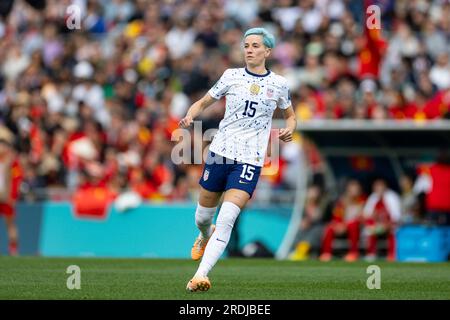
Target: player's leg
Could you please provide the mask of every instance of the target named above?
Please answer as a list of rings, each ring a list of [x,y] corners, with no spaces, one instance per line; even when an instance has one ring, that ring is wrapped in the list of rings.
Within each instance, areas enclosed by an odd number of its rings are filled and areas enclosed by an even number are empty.
[[[353,262],[359,259],[359,246],[360,226],[359,221],[355,220],[353,221],[349,221],[347,224],[347,235],[349,243],[349,251],[346,255],[344,259],[345,261],[349,262]]]
[[[319,258],[320,261],[329,262],[332,258],[332,246],[335,235],[335,232],[333,227],[333,223],[328,223],[330,224],[327,224],[323,233],[322,246],[322,252]]]
[[[207,246],[201,263],[195,276],[205,277],[217,262],[228,244],[234,224],[239,214],[253,194],[255,188],[262,168],[240,163],[239,163],[228,166],[227,178],[223,202],[216,221],[216,227]]]
[[[216,227],[210,241],[206,247],[204,256],[196,274],[196,276],[200,276],[205,277],[220,258],[229,242],[234,224],[239,214],[246,204],[250,197],[248,193],[242,190],[234,189],[230,189],[225,192],[224,196],[224,200],[218,215],[216,222]]]
[[[222,195],[222,192],[215,192],[209,191],[200,186],[200,193],[196,211],[195,218],[196,225],[200,231],[200,235],[204,238],[209,238],[211,234],[212,224],[213,218],[214,218],[219,201]]]
[[[375,260],[377,257],[377,236],[375,232],[375,228],[376,226],[375,221],[374,221],[370,219],[366,221],[366,232],[367,242],[366,255],[365,260],[370,262]]]
[[[216,212],[217,206],[221,197],[222,193],[225,188],[227,166],[223,158],[211,152],[209,152],[199,183],[200,185],[200,193],[195,215],[195,223],[200,232],[191,250],[191,256],[193,260],[199,260],[203,256],[205,248],[213,231],[214,226],[212,224],[213,219]]]
[[[235,222],[240,212],[245,206],[252,195],[257,183],[261,171],[261,167],[255,167],[244,164],[234,164],[228,168],[224,199],[216,221],[216,227],[206,247],[202,260],[198,269],[193,278],[187,285],[187,289],[191,291],[206,291],[210,288],[211,284],[208,278],[208,274],[213,267],[217,262],[223,253],[230,239],[232,230]],[[242,178],[243,171],[247,172],[249,167],[252,174]]]
[[[196,210],[195,215],[195,221],[196,225],[200,232],[199,235],[195,241],[191,251],[191,256],[193,260],[199,260],[203,256],[205,248],[209,239],[211,235],[214,230],[214,226],[212,224],[222,192],[215,192],[209,191],[204,188],[200,186],[200,192],[199,199]]]
[[[5,222],[7,229],[8,239],[9,243],[8,248],[9,255],[14,256],[18,255],[18,230],[15,222],[15,218],[14,215],[5,215]]]
[[[395,231],[393,226],[390,226],[387,231],[387,260],[390,261],[395,261],[396,257],[395,251],[396,253],[396,248]]]
[[[204,252],[202,260],[193,278],[188,282],[187,289],[190,291],[206,291],[212,286],[207,275],[220,258],[224,251],[230,239],[232,230],[235,222],[241,210],[245,205],[250,197],[248,193],[244,191],[235,189],[230,189],[225,192],[224,199],[217,218],[215,229],[211,236],[210,240],[207,244]]]

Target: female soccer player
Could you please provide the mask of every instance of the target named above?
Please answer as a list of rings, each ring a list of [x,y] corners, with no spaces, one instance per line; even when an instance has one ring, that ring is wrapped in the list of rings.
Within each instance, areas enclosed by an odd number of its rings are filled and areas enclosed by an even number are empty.
[[[222,97],[226,96],[226,108],[224,117],[210,146],[208,156],[200,182],[200,194],[195,216],[195,221],[200,233],[192,248],[191,254],[192,260],[202,260],[196,273],[187,285],[187,291],[206,291],[212,286],[207,275],[219,259],[228,244],[234,223],[239,214],[253,194],[263,165],[271,129],[272,115],[277,106],[282,110],[287,123],[286,128],[279,130],[279,139],[286,142],[291,141],[296,125],[296,118],[291,104],[289,90],[285,79],[267,69],[265,63],[275,44],[274,36],[263,28],[251,28],[244,34],[245,68],[227,69],[219,80],[203,98],[193,104],[179,124],[182,128],[189,127],[197,116],[206,108]],[[223,192],[225,196],[214,227],[212,223],[218,204]]]

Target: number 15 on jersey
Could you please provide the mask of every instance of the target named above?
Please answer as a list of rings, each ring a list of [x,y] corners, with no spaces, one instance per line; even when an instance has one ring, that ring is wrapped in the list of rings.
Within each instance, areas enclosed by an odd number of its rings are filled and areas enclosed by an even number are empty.
[[[253,117],[254,117],[256,110],[255,106],[259,103],[258,102],[246,100],[245,103],[245,109],[242,115],[244,116]]]

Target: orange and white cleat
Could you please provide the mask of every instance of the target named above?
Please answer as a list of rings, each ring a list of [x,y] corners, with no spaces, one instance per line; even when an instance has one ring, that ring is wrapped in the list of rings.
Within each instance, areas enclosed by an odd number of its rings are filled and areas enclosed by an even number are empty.
[[[201,237],[201,235],[199,235],[195,241],[193,246],[191,250],[191,258],[196,261],[197,261],[201,259],[203,255],[207,244],[210,238],[206,239]],[[212,225],[212,229],[211,236],[215,229],[215,225]]]
[[[205,292],[209,290],[211,287],[211,283],[208,277],[194,277],[189,281],[187,285],[186,290],[190,292],[196,292],[201,291]]]

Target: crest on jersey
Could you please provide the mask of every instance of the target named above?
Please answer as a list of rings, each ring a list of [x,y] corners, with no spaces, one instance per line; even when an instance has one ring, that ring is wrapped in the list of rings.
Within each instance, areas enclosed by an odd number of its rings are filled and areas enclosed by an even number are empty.
[[[260,90],[260,86],[259,85],[254,83],[254,85],[253,83],[250,87],[250,90],[251,94],[255,94],[254,95],[258,94]]]
[[[272,98],[274,93],[274,90],[272,88],[268,88],[267,91],[267,97]]]
[[[209,170],[205,170],[203,177],[203,180],[206,181],[208,179],[209,175]]]

